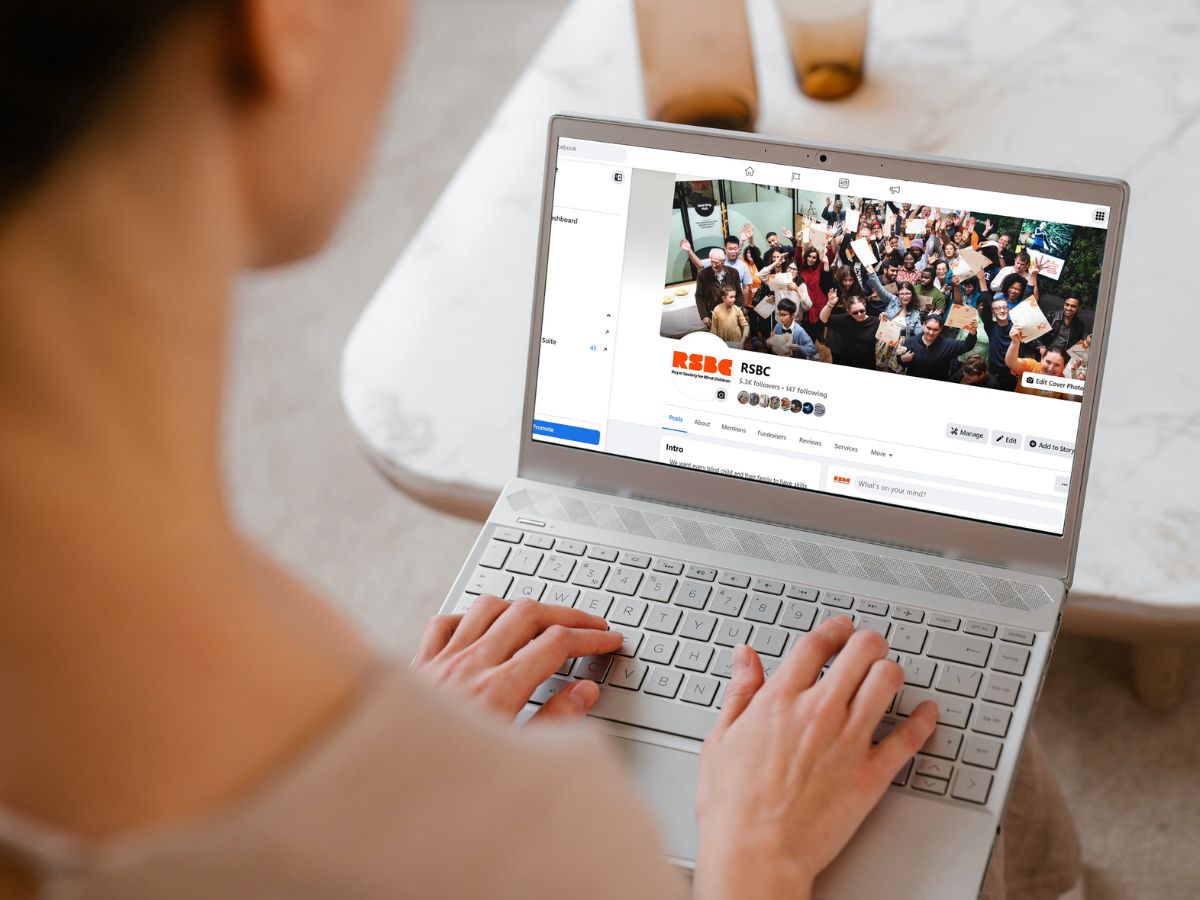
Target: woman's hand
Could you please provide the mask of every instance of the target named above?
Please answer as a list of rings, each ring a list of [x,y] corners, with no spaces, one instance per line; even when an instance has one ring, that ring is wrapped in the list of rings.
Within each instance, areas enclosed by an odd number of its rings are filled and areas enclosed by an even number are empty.
[[[719,718],[703,747],[696,807],[701,839],[695,881],[695,897],[807,896],[815,878],[841,851],[896,775],[935,729],[937,713],[935,703],[924,701],[879,744],[872,746],[872,735],[903,680],[902,668],[886,659],[888,643],[874,632],[853,632],[850,618],[839,616],[802,638],[767,684],[758,655],[744,645],[735,649],[733,673]],[[836,653],[837,657],[819,682],[821,667]]]
[[[613,653],[622,643],[623,635],[608,630],[605,620],[579,610],[523,599],[511,602],[488,595],[479,596],[466,614],[436,616],[428,624],[412,666],[414,670],[433,682],[449,686],[509,718],[515,718],[536,688],[570,658]],[[536,721],[582,716],[597,701],[598,686],[583,678],[555,694],[534,717]]]

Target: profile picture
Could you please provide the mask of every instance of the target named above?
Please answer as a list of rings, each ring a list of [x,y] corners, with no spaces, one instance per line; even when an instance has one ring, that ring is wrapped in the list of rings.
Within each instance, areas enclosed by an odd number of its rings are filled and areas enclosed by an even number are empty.
[[[737,399],[738,403],[744,405],[748,403],[749,399],[749,393],[745,391],[738,392]]]
[[[791,411],[794,413],[799,413],[802,411],[803,403],[798,399],[794,399],[791,404]]]
[[[771,409],[779,409],[779,398],[776,396],[771,396],[769,403]]]
[[[759,406],[760,396],[756,393],[750,393],[748,402],[750,406]]]

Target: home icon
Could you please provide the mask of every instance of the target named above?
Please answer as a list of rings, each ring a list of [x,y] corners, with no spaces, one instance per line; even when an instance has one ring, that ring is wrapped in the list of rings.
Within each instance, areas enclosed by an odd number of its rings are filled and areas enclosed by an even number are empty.
[[[745,176],[749,177],[754,175],[754,169],[748,166],[745,170]]]

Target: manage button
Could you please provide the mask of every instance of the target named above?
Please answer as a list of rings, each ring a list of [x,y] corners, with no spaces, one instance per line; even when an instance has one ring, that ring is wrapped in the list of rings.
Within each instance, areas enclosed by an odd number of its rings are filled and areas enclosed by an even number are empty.
[[[979,443],[986,443],[988,439],[988,433],[987,429],[953,423],[947,424],[946,435],[949,438]]]
[[[1026,439],[1025,445],[1028,450],[1062,456],[1073,456],[1075,449],[1075,442],[1031,436]]]

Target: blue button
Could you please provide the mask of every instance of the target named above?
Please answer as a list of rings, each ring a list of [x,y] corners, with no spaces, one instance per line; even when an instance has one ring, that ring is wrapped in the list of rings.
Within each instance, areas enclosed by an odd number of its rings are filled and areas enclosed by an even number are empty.
[[[584,428],[539,420],[534,419],[533,424],[533,434],[537,436],[548,437],[585,444],[598,445],[600,438],[600,430]]]

